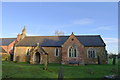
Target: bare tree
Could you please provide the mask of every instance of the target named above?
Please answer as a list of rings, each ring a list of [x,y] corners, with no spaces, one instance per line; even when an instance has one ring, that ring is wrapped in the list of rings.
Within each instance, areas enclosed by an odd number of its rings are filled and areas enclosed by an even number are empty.
[[[62,31],[56,30],[55,33],[56,36],[63,36],[64,34],[64,32]]]

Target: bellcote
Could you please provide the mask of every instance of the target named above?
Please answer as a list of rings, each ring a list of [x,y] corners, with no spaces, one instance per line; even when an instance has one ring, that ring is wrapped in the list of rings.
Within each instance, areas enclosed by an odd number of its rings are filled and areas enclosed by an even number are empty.
[[[26,35],[26,28],[25,25],[22,31],[22,34]]]
[[[25,25],[22,31],[21,37],[21,41],[26,35],[26,28]]]

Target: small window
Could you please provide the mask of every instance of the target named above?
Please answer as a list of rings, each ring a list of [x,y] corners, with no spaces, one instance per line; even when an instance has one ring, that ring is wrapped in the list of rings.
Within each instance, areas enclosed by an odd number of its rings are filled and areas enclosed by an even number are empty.
[[[70,47],[69,50],[69,57],[76,57],[76,48]]]
[[[75,39],[70,39],[73,41]]]
[[[89,49],[87,53],[88,54],[88,58],[96,58],[96,51],[93,49]]]
[[[59,48],[55,48],[55,56],[59,56]]]

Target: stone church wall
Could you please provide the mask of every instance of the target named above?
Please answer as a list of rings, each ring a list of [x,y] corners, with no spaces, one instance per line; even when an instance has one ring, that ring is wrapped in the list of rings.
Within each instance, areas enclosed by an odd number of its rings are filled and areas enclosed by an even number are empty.
[[[25,47],[19,46],[21,47],[15,47],[14,54],[14,62],[16,60],[17,56],[19,57],[18,61],[21,62],[26,62],[26,57],[28,49],[31,49],[33,47]]]
[[[46,52],[48,53],[48,63],[61,63],[61,47],[42,47],[45,51]],[[60,56],[59,54],[59,56],[55,56],[55,51],[56,48],[59,48],[60,53],[59,51]]]
[[[106,60],[105,55],[106,57],[105,52],[105,47],[85,47],[84,53],[85,53],[84,57],[85,55],[84,60],[85,58],[85,64],[98,64],[98,55],[100,59],[100,61],[101,64],[105,64],[106,62]],[[96,50],[96,58],[88,58],[87,50],[90,48],[92,48]]]
[[[68,63],[74,61],[72,62],[76,61],[74,62],[79,62],[79,64],[84,64],[84,47],[74,35],[71,35],[68,39],[64,44],[62,47],[62,64],[70,64]],[[69,52],[68,54],[69,47],[75,47],[77,50],[77,57],[73,58],[75,57],[69,57]]]
[[[64,47],[60,48],[62,47],[42,47],[45,51],[46,52],[48,53],[48,63],[61,63],[61,61],[65,63],[66,64],[68,64],[69,61],[73,60],[81,62],[81,64],[98,64],[98,60],[97,56],[101,57],[100,58],[100,60],[101,64],[105,64],[106,63],[105,54],[105,47],[85,47],[77,41],[74,42],[68,41],[68,43],[65,43]],[[27,50],[33,48],[31,47],[25,47],[19,46],[21,47],[16,46],[18,47],[15,47],[14,54],[15,52],[14,57],[14,61],[15,61],[17,56],[19,56],[19,62],[26,62],[26,58]],[[77,47],[77,57],[75,58],[69,58],[68,55],[68,50],[69,46],[70,46],[73,45]],[[92,59],[93,58],[88,58],[87,51],[89,48],[94,48],[96,51],[96,58]],[[58,48],[59,48],[59,52],[60,50],[59,54],[60,54],[59,56],[55,56],[55,49]],[[69,44],[70,43],[72,44]]]

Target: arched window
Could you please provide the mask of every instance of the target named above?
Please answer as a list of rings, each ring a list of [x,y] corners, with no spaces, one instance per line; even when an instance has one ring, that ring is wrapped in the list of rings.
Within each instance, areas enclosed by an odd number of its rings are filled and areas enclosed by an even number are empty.
[[[59,48],[55,48],[55,56],[59,56]]]
[[[70,47],[68,51],[69,51],[68,55],[69,53],[69,57],[76,57],[77,55],[76,51],[77,53],[76,48],[72,47]]]
[[[89,48],[87,52],[88,58],[96,58],[96,50],[92,48],[90,50]]]

